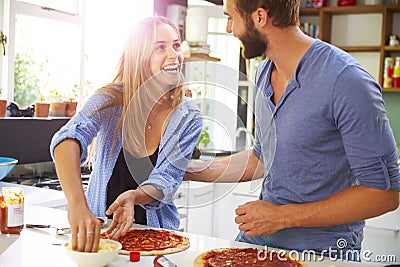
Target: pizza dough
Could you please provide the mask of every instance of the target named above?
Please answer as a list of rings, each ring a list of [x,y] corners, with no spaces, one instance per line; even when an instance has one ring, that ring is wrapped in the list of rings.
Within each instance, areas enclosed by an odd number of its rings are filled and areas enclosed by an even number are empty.
[[[122,244],[122,249],[120,252],[120,254],[128,255],[132,251],[140,252],[141,256],[149,256],[162,255],[174,253],[182,251],[187,249],[190,245],[189,239],[172,231],[165,230],[159,229],[139,229],[135,228],[129,230],[125,235],[121,237],[117,240]],[[101,233],[101,238],[107,238],[104,232],[102,235]]]

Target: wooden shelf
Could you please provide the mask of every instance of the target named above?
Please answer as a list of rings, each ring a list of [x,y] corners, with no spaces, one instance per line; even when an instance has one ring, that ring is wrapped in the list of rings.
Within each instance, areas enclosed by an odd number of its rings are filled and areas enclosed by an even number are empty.
[[[356,5],[354,6],[346,6],[330,7],[326,7],[322,8],[322,12],[327,13],[334,15],[347,14],[357,14],[378,13],[383,13],[386,8],[386,6],[382,5]]]
[[[400,52],[400,46],[385,46],[384,49],[384,51],[393,52]]]
[[[199,53],[190,53],[190,57],[185,57],[185,62],[189,62],[204,61],[209,61],[218,62],[221,60],[218,58],[212,57],[208,55]]]
[[[319,15],[320,9],[321,8],[300,8],[300,15],[303,16],[312,16]]]
[[[395,12],[400,12],[400,5],[387,5],[387,9],[390,11]]]
[[[382,88],[383,93],[384,92],[387,92],[400,93],[400,88]]]
[[[383,82],[384,64],[385,58],[390,56],[391,57],[397,56],[396,53],[400,52],[400,47],[387,46],[387,42],[389,35],[397,31],[399,26],[394,21],[394,15],[400,13],[400,5],[357,5],[353,6],[340,6],[334,7],[332,6],[320,8],[318,15],[319,22],[319,31],[318,38],[329,43],[332,43],[332,25],[334,16],[339,15],[378,14],[382,15],[382,27],[379,45],[371,46],[361,44],[357,46],[336,46],[345,51],[350,52],[372,52],[379,53],[379,74],[378,81]],[[387,92],[400,93],[400,88],[385,88],[382,92]]]
[[[349,52],[380,52],[381,47],[379,46],[336,46],[343,50]]]

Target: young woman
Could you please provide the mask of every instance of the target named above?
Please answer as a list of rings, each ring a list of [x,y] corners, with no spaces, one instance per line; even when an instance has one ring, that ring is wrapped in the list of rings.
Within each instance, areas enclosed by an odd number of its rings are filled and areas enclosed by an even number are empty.
[[[178,213],[173,201],[174,194],[179,186],[196,143],[201,133],[202,121],[198,108],[189,98],[185,98],[182,86],[183,80],[181,70],[183,59],[179,31],[169,19],[162,17],[151,17],[139,22],[129,35],[117,69],[117,73],[112,82],[97,90],[78,113],[53,136],[50,149],[55,162],[57,173],[68,202],[68,217],[72,232],[72,246],[74,250],[90,252],[97,251],[100,232],[103,225],[96,217],[102,217],[113,214],[113,219],[109,231],[111,237],[116,238],[125,233],[134,222],[160,228],[177,229],[179,225]],[[89,146],[96,136],[95,154],[92,162],[93,167],[86,196],[82,187],[80,167],[87,159]]]

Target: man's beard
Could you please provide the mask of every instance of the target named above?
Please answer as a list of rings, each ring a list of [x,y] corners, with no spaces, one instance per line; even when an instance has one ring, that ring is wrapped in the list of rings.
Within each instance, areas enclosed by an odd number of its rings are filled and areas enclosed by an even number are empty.
[[[242,55],[244,58],[249,59],[257,57],[263,55],[266,50],[268,46],[267,42],[263,39],[260,33],[257,29],[254,28],[254,25],[248,25],[247,30],[243,35],[238,36],[239,40],[241,41],[243,46]]]

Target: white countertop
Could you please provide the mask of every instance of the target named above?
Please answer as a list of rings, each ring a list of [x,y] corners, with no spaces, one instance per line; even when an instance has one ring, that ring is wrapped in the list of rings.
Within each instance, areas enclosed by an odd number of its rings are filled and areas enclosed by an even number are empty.
[[[61,236],[54,234],[54,231],[48,230],[23,229],[20,235],[8,235],[0,234],[0,267],[50,267],[74,266],[74,264],[67,255],[60,244],[64,243],[69,239],[68,235]],[[63,193],[58,191],[38,188],[26,188],[25,193],[26,204],[25,207],[25,223],[50,224],[56,226],[68,226],[67,212],[64,210],[40,206],[44,203],[43,198],[52,202],[56,202],[63,199]],[[217,248],[232,247],[257,247],[250,244],[236,242],[228,240],[181,232],[180,233],[186,236],[190,239],[190,247],[184,251],[166,256],[178,266],[191,266],[195,257],[204,251]],[[127,266],[131,267],[138,266],[153,266],[153,262],[154,256],[142,256],[139,263],[129,263],[129,256],[119,255],[109,266],[122,267]],[[306,266],[332,267],[343,266],[374,266],[374,265],[351,262],[336,261],[336,262],[325,259],[324,261],[314,262],[305,262]],[[0,182],[0,188],[4,186],[9,186],[10,184]],[[41,195],[41,201],[37,198]]]

